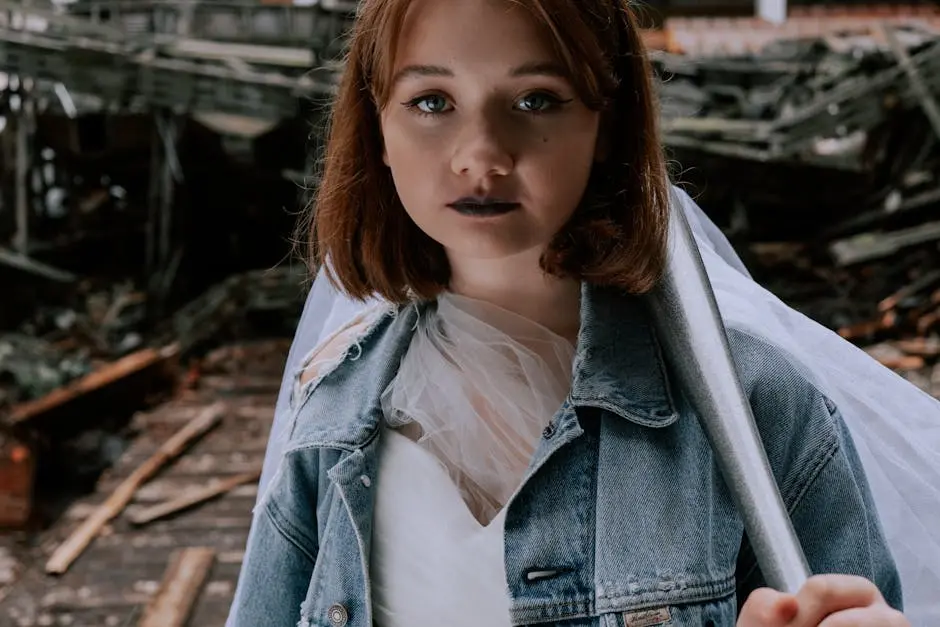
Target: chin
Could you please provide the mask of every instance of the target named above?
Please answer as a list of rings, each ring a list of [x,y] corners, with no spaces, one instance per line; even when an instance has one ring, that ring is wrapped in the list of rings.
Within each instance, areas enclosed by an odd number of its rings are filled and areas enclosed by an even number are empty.
[[[477,238],[465,238],[460,241],[452,243],[454,245],[443,244],[448,253],[448,256],[454,258],[484,260],[492,261],[504,259],[527,257],[531,256],[537,263],[547,244],[530,241],[508,241],[504,239],[488,239],[488,241],[481,241]]]

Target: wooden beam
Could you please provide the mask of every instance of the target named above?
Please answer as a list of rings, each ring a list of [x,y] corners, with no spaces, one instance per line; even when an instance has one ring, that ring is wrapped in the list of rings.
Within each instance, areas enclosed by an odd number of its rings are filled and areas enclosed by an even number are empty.
[[[215,550],[210,547],[187,548],[175,553],[165,573],[159,590],[147,608],[138,627],[184,627],[207,579],[215,559]]]
[[[305,48],[251,44],[244,44],[188,38],[175,38],[162,46],[161,50],[172,56],[201,60],[211,60],[224,61],[235,58],[248,64],[257,64],[302,69],[308,69],[317,63],[312,51]]]
[[[175,345],[160,349],[146,348],[132,353],[40,398],[17,405],[12,410],[6,422],[12,426],[21,426],[49,412],[95,391],[109,386],[136,373],[176,357],[178,349]]]
[[[218,424],[224,411],[224,404],[216,403],[206,409],[163,444],[160,448],[117,487],[103,504],[98,507],[71,535],[65,542],[58,547],[46,564],[46,572],[52,574],[63,574],[80,554],[84,551],[107,523],[121,512],[132,499],[137,490],[165,465],[180,455],[191,444]]]
[[[243,484],[258,481],[262,470],[258,470],[237,475],[224,479],[215,481],[205,486],[186,492],[178,497],[141,510],[128,517],[131,522],[136,525],[142,525],[184,510],[222,495]]]

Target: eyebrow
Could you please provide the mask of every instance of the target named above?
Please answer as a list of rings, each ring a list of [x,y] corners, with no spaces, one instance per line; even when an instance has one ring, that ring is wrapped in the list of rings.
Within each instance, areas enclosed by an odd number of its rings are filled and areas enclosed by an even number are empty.
[[[530,62],[513,68],[509,73],[512,77],[535,76],[548,76],[560,78],[567,78],[568,74],[561,66],[553,62]],[[410,65],[402,68],[393,76],[392,86],[405,79],[415,77],[454,77],[454,72],[445,66],[425,65]]]
[[[567,78],[568,74],[563,67],[556,63],[552,62],[534,62],[524,64],[513,69],[509,74],[514,77],[527,76],[548,76],[562,78]]]

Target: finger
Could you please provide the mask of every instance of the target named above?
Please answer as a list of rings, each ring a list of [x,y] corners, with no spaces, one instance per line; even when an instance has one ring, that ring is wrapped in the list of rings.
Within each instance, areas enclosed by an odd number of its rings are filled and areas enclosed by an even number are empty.
[[[886,605],[879,604],[866,608],[855,608],[838,612],[829,616],[819,624],[819,627],[910,627],[910,623],[903,614]]]
[[[738,618],[737,627],[786,627],[796,615],[798,608],[797,600],[794,595],[784,594],[768,588],[762,588],[756,590],[750,595],[742,608]]]
[[[794,625],[803,626],[816,626],[829,615],[837,612],[854,608],[864,608],[876,604],[884,604],[883,598],[877,587],[870,581],[861,577],[846,575],[822,575],[809,578],[797,594],[799,610]]]

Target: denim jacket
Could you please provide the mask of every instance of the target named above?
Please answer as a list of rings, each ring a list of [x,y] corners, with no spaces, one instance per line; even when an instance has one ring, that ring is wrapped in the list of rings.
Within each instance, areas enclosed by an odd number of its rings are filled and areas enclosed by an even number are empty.
[[[543,433],[522,483],[507,506],[504,540],[506,588],[514,625],[728,627],[735,624],[738,609],[750,592],[764,582],[697,416],[672,381],[642,299],[585,284],[582,294],[581,325],[570,393]],[[228,625],[232,627],[286,626],[371,627],[369,560],[376,474],[382,420],[380,395],[393,378],[425,305],[393,308],[374,316],[350,352],[293,400],[291,433],[278,471],[259,500]],[[778,484],[813,573],[854,573],[875,581],[892,607],[901,608],[901,585],[857,453],[837,407],[814,387],[790,359],[763,341],[731,327],[729,341]],[[447,624],[431,616],[427,624]]]

